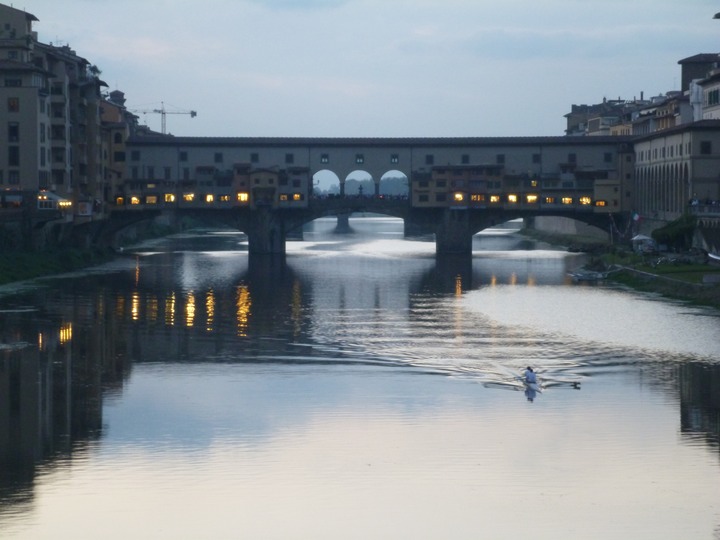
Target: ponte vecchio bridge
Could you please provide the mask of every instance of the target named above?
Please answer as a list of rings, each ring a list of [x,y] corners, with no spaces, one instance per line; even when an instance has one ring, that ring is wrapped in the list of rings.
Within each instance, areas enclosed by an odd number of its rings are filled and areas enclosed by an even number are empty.
[[[626,137],[559,137],[367,139],[307,138],[208,138],[161,136],[142,136],[128,140],[126,156],[128,176],[116,193],[110,229],[118,229],[129,222],[163,213],[175,216],[190,215],[235,227],[248,235],[250,253],[284,253],[286,237],[305,223],[327,215],[346,216],[354,212],[371,212],[403,218],[407,235],[434,234],[438,253],[470,253],[473,233],[511,219],[538,216],[560,216],[575,219],[609,231],[611,223],[621,224],[628,213],[634,167],[632,142]],[[321,173],[335,173],[340,184],[338,192],[320,197],[314,189],[314,179]],[[403,196],[385,196],[381,180],[387,175],[406,177],[409,191]],[[373,179],[374,193],[346,194],[345,182],[358,173]]]

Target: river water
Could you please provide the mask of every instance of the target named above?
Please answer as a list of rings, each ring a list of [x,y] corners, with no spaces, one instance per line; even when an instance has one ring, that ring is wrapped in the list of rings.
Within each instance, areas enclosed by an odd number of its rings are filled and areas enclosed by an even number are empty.
[[[334,235],[332,220],[317,220],[305,233],[304,241],[289,242],[286,259],[249,258],[243,236],[227,232],[199,232],[153,242],[91,271],[2,288],[0,302],[0,539],[231,539],[463,539],[550,538],[720,539],[720,313],[604,284],[574,284],[566,272],[583,264],[583,257],[529,241],[508,230],[492,230],[475,237],[473,258],[435,258],[433,241],[403,240],[401,221],[382,218],[352,219],[353,235]],[[543,391],[528,394],[516,377],[529,364],[539,371]]]

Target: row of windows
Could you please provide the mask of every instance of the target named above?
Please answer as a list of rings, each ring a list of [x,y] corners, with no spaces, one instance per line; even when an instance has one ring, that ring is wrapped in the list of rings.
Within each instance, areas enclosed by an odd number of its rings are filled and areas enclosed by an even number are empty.
[[[516,204],[521,202],[520,196],[515,194],[502,195],[498,194],[467,194],[458,192],[451,195],[453,201],[457,203],[462,203],[468,200],[473,203],[482,203],[499,204],[503,203]],[[592,198],[588,196],[581,196],[576,199],[568,196],[563,197],[547,196],[541,197],[536,194],[526,194],[523,198],[523,202],[529,204],[537,204],[542,201],[545,204],[556,204],[569,205],[578,204],[584,206],[589,206],[593,204]],[[434,196],[434,202],[447,202],[448,198],[448,193],[436,193]],[[418,194],[418,202],[430,202],[430,194]],[[598,200],[594,205],[601,207],[607,205],[606,201]]]
[[[219,164],[224,163],[224,155],[221,151],[214,153],[214,163]],[[506,154],[496,154],[495,159],[495,163],[499,165],[504,165],[506,161]],[[435,155],[426,153],[424,163],[431,166],[435,164]],[[295,154],[291,153],[285,153],[285,164],[295,164]],[[390,154],[389,158],[390,164],[400,164],[400,154]],[[355,156],[355,163],[360,165],[365,163],[365,155],[358,152]],[[188,151],[180,151],[178,156],[179,162],[188,162]],[[141,153],[137,150],[132,150],[131,155],[131,161],[140,161],[141,157]],[[532,163],[537,164],[542,163],[542,155],[535,152],[532,156]],[[250,163],[257,163],[261,160],[259,153],[250,153]],[[330,154],[324,153],[320,157],[320,163],[325,164],[330,164]],[[612,163],[614,155],[610,152],[605,152],[603,158],[605,163]],[[567,159],[568,163],[577,163],[577,153],[569,153]],[[463,154],[461,157],[461,164],[466,165],[470,164],[470,154]]]
[[[692,147],[690,141],[684,144],[680,143],[660,148],[654,148],[652,150],[640,150],[638,157],[640,162],[648,161],[651,159],[660,159],[678,157],[682,157],[685,151],[689,156],[692,152]],[[712,145],[712,141],[706,140],[700,142],[699,151],[700,155],[711,155],[713,151]]]
[[[8,122],[7,127],[7,136],[8,142],[19,142],[20,138],[20,126],[19,122]],[[39,128],[40,143],[46,142],[47,136],[47,132],[45,123],[40,123]],[[62,135],[57,137],[55,133],[51,133],[53,138],[60,138],[64,139],[64,128],[60,127],[62,131]]]
[[[7,111],[11,113],[16,113],[20,112],[20,97],[7,97]],[[45,114],[46,110],[46,100],[41,99],[38,101],[41,114]]]
[[[240,203],[248,203],[250,199],[249,193],[245,192],[239,192],[234,197],[228,194],[208,194],[198,195],[192,192],[182,193],[180,199],[184,202],[189,203],[201,201],[206,203],[223,202],[230,202],[234,200]],[[127,198],[127,202],[131,205],[149,204],[150,205],[159,204],[161,201],[165,203],[175,203],[178,197],[173,193],[166,193],[162,195],[147,195],[143,197],[135,195]],[[282,193],[278,195],[278,201],[285,202],[293,201],[297,202],[304,201],[306,197],[303,193]],[[118,196],[115,201],[117,205],[122,206],[126,204],[126,197]]]
[[[148,180],[161,180],[169,181],[173,180],[171,167],[162,167],[162,178],[156,176],[156,170],[154,166],[149,166],[144,169],[143,179]],[[295,187],[300,187],[302,180],[301,178],[289,178],[284,175],[280,175],[278,179],[278,185],[287,185],[291,184]],[[140,171],[140,167],[132,167],[131,172],[131,180],[137,180],[141,179]],[[191,173],[190,168],[182,168],[182,180],[191,180]],[[274,179],[270,179],[269,182],[273,183]],[[258,179],[256,179],[256,183],[258,183]]]

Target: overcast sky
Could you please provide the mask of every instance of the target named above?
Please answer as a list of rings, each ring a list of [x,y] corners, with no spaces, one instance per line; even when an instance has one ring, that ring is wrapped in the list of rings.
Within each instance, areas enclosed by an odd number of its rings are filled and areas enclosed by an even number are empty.
[[[562,135],[570,105],[654,95],[680,88],[680,59],[699,53],[720,52],[720,20],[711,19],[720,8],[720,0],[355,0],[17,0],[14,7],[28,11],[40,20],[33,25],[43,43],[68,44],[81,56],[98,66],[110,90],[123,90],[130,110],[154,110],[164,102],[167,111],[197,111],[196,119],[184,114],[167,115],[168,131],[176,135],[217,136],[348,136],[353,137]],[[139,114],[152,129],[160,130],[160,114]]]

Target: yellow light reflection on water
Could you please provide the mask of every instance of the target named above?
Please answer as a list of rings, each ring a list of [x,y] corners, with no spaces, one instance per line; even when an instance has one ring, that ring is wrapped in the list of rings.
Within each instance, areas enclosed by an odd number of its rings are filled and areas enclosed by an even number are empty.
[[[59,338],[60,344],[66,344],[72,340],[72,323],[66,323],[61,326],[59,333]]]
[[[189,292],[187,298],[185,309],[185,326],[190,327],[194,327],[194,322],[196,310],[195,301],[195,297],[193,292]]]
[[[117,296],[115,300],[115,315],[120,319],[124,319],[125,309],[125,300],[124,296]]]
[[[206,329],[209,333],[213,331],[215,312],[215,306],[216,302],[214,292],[211,290],[206,293],[206,300],[205,302],[207,318],[206,325]]]
[[[165,300],[165,324],[169,326],[174,326],[175,322],[176,296],[173,291]]]
[[[159,312],[159,302],[157,297],[154,295],[146,299],[146,319],[150,322],[156,322],[158,318]]]
[[[252,303],[249,290],[246,285],[239,285],[236,290],[236,308],[237,330],[237,335],[241,337],[247,336],[247,332]]]
[[[133,321],[138,321],[140,318],[140,297],[138,291],[133,291],[131,298],[131,317]]]

